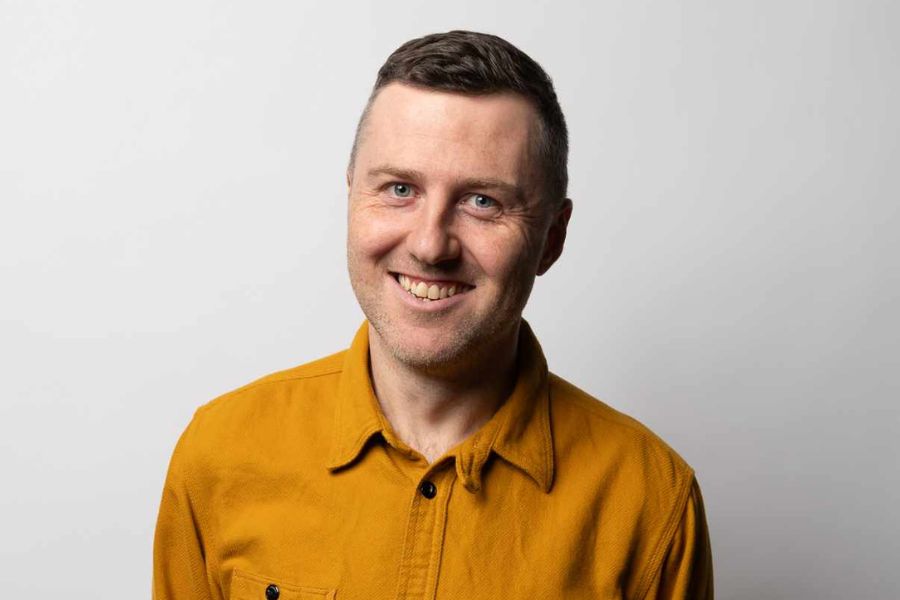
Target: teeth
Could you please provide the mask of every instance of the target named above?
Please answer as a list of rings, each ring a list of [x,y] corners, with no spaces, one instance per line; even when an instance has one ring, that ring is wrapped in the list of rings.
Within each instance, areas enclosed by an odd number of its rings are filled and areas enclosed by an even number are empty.
[[[449,287],[442,287],[436,284],[429,285],[424,282],[415,282],[405,275],[398,275],[398,281],[402,288],[423,301],[432,301],[451,297],[466,290],[466,286],[459,286],[454,284]]]

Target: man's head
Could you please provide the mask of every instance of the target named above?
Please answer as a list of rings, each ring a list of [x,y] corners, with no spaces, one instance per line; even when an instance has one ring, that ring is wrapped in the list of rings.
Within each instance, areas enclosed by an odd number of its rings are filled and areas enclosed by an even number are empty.
[[[353,289],[374,330],[371,342],[406,365],[434,370],[457,370],[488,359],[514,342],[522,312],[536,276],[546,271],[561,253],[572,204],[565,198],[565,125],[547,75],[529,58],[500,38],[467,32],[453,32],[410,41],[395,52],[383,66],[360,126],[349,171],[348,265]],[[547,134],[556,126],[562,137],[552,142]],[[542,110],[554,115],[549,126]]]

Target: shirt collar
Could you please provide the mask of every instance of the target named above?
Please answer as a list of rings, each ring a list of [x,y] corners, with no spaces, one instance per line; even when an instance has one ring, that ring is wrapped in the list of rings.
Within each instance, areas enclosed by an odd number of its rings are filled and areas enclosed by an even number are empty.
[[[545,493],[550,491],[554,474],[554,453],[550,426],[548,370],[541,348],[529,325],[523,319],[519,337],[517,361],[517,378],[512,393],[484,426],[454,449],[457,474],[471,493],[481,488],[482,469],[492,452],[527,474]],[[334,437],[328,468],[333,471],[351,465],[365,450],[370,439],[379,433],[392,445],[402,451],[409,449],[397,440],[383,414],[372,387],[368,365],[369,353],[368,322],[364,322],[357,332],[350,348],[345,354],[335,410]]]

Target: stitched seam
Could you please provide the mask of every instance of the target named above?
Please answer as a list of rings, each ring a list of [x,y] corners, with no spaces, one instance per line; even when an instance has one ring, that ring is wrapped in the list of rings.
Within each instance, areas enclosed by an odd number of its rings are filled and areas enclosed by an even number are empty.
[[[197,536],[201,535],[201,530],[197,515],[190,497],[186,481],[181,481],[184,491],[184,502],[191,521],[192,528],[179,522],[178,529],[182,543],[186,547],[192,545]],[[208,598],[209,596],[206,586],[206,575],[203,563],[198,564],[192,560],[190,565],[191,575],[191,583],[194,591],[199,597]],[[201,548],[200,557],[205,563],[205,548]],[[181,503],[175,494],[176,502]]]
[[[681,522],[691,490],[695,474],[690,470],[686,478],[687,482],[673,509],[668,522],[654,552],[651,556],[647,569],[641,581],[641,585],[637,589],[637,598],[645,599],[654,576],[659,568],[673,538],[677,525]]]
[[[441,512],[438,516],[441,520],[439,533],[437,531],[433,541],[432,560],[435,561],[433,585],[430,581],[432,588],[425,596],[430,600],[434,600],[437,595],[437,591],[440,579],[440,573],[442,565],[443,551],[446,541],[447,515],[449,504],[457,479],[453,475],[451,481],[447,488],[447,497],[444,501]]]
[[[401,561],[399,577],[399,583],[400,587],[397,598],[404,598],[408,595],[409,579],[409,562],[415,554],[415,540],[414,531],[416,530],[420,514],[420,504],[416,495],[419,491],[417,486],[413,498],[413,507],[415,511],[410,520],[406,534],[404,546],[404,551],[401,557]]]
[[[308,593],[317,594],[325,596],[332,591],[330,588],[325,588],[302,586],[286,582],[283,579],[275,577],[269,577],[265,575],[259,575],[237,568],[233,570],[233,577],[243,578],[264,585],[271,583],[275,583],[284,590],[297,593]]]
[[[551,474],[553,470],[553,451],[552,434],[550,420],[550,391],[548,387],[546,401],[542,398],[541,402],[546,402],[546,410],[542,415],[542,423],[543,427],[542,436],[544,439],[544,480],[542,483],[545,492],[549,492],[551,484]]]
[[[599,399],[592,396],[585,398],[566,397],[564,393],[561,398],[565,401],[579,406],[590,412],[595,417],[607,422],[616,423],[634,430],[642,430],[646,427],[639,422]],[[607,410],[614,411],[615,414],[611,416],[607,415]]]
[[[227,401],[237,397],[244,393],[258,388],[263,386],[295,381],[299,381],[334,375],[342,372],[342,368],[335,369],[337,370],[307,375],[288,377],[281,379],[265,380],[253,382],[226,393],[200,406],[196,412],[206,411]]]

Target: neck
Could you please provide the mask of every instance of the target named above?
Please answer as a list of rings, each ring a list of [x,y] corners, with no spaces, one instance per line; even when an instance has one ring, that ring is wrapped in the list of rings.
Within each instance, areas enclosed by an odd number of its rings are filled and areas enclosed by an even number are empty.
[[[515,367],[519,328],[518,323],[508,335],[495,338],[495,343],[479,352],[477,356],[461,365],[439,369],[420,368],[403,363],[395,358],[383,344],[371,324],[369,328],[370,366],[374,391],[384,414],[395,433],[402,441],[421,454],[431,463],[475,432],[487,422],[510,392],[515,379]]]

